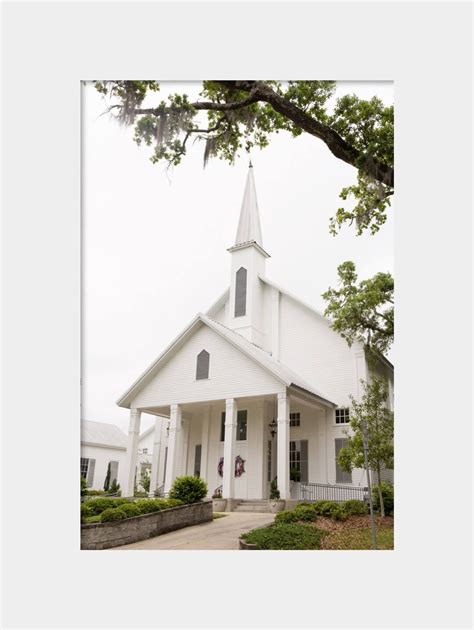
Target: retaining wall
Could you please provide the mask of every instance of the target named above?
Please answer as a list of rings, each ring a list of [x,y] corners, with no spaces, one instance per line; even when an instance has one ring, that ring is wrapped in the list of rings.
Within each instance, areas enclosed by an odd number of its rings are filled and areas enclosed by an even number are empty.
[[[90,524],[81,525],[81,550],[94,550],[111,548],[143,540],[185,527],[212,521],[213,517],[212,500],[198,503],[175,507],[153,513],[126,519],[117,522]]]

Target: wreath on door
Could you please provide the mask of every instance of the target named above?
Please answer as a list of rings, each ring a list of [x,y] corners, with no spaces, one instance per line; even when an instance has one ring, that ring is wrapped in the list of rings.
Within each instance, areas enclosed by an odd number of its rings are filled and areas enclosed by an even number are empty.
[[[244,460],[238,455],[235,460],[235,477],[239,477],[245,472],[244,463],[245,465],[245,460]]]
[[[245,461],[239,455],[235,459],[235,477],[240,477],[245,471],[244,465]],[[217,471],[219,476],[223,478],[223,470],[224,458],[220,457],[218,464]]]

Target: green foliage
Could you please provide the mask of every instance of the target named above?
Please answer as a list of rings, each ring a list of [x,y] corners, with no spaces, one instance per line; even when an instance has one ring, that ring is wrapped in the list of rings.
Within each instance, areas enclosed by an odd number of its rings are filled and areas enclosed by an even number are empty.
[[[280,498],[280,493],[277,486],[277,478],[275,478],[271,481],[270,486],[270,494],[269,496],[270,500],[279,500]]]
[[[339,282],[340,288],[336,289],[330,288],[321,296],[328,303],[324,314],[332,319],[332,328],[340,334],[347,342],[351,346],[354,341],[359,341],[369,349],[382,354],[388,350],[393,343],[394,333],[394,284],[393,277],[388,273],[378,273],[371,278],[357,283],[357,277],[355,265],[352,261],[346,261],[338,267]]]
[[[105,479],[103,489],[104,487],[104,491],[109,491],[111,472],[111,466],[109,461],[107,468],[106,478]]]
[[[156,499],[141,499],[136,501],[135,504],[139,509],[141,514],[146,514],[151,513],[178,506],[183,504],[184,502],[178,499],[164,499],[158,498]]]
[[[102,490],[88,489],[85,494],[87,496],[101,496],[105,494],[104,490]]]
[[[80,507],[81,517],[81,522],[84,522],[85,519],[93,515],[93,513],[90,508],[87,502],[83,502]]]
[[[86,495],[87,491],[87,481],[82,475],[80,479],[81,485],[81,489],[80,491],[82,496]]]
[[[287,523],[303,521],[307,521],[311,522],[316,520],[317,515],[315,510],[312,505],[308,505],[298,504],[294,510],[287,510],[277,513],[275,517],[275,523]]]
[[[313,505],[313,508],[316,515],[327,517],[336,520],[344,520],[348,517],[344,509],[343,505],[335,501],[327,500],[316,501]]]
[[[363,515],[368,514],[369,510],[368,505],[364,502],[356,499],[352,499],[344,502],[343,507],[344,512],[349,516],[354,515]]]
[[[120,485],[116,479],[114,479],[111,484],[109,490],[110,493],[113,494],[120,494]]]
[[[372,496],[374,509],[377,511],[381,511],[380,501],[379,494],[379,487],[381,491],[385,515],[392,515],[394,511],[394,486],[387,482],[381,482],[381,483],[372,487]]]
[[[127,514],[123,510],[119,508],[111,508],[103,511],[100,515],[100,521],[101,523],[118,521],[123,520],[127,518]]]
[[[169,495],[170,499],[177,499],[188,504],[198,502],[205,498],[207,494],[207,483],[201,478],[193,476],[182,476],[176,478],[173,483]]]
[[[150,475],[150,471],[147,469],[141,474],[140,479],[140,484],[147,494],[148,492],[149,494],[150,486],[150,479],[151,481]]]
[[[115,507],[114,504],[114,499],[108,499],[110,498],[98,498],[87,501],[87,505],[90,510],[92,515],[96,515],[99,514],[105,510]]]
[[[242,150],[248,152],[255,148],[264,149],[278,132],[288,132],[295,138],[306,132],[325,142],[333,154],[354,166],[358,173],[358,183],[342,190],[340,196],[345,200],[351,195],[357,203],[353,209],[340,208],[330,225],[334,234],[344,222],[356,223],[359,234],[366,229],[376,232],[385,221],[390,196],[393,192],[393,161],[394,111],[392,106],[386,106],[376,97],[366,101],[348,93],[335,101],[331,101],[336,85],[334,81],[203,81],[199,100],[191,102],[187,94],[174,94],[148,108],[141,108],[145,97],[159,90],[157,81],[95,81],[95,87],[99,92],[112,98],[113,104],[109,109],[122,124],[134,125],[134,141],[152,148],[151,161],[155,163],[162,161],[174,166],[180,164],[187,151],[188,141],[192,136],[204,145],[204,165],[212,157],[232,163]]]
[[[287,549],[301,550],[310,549],[319,549],[322,535],[322,532],[312,525],[299,523],[278,523],[268,527],[256,529],[241,535],[241,538],[248,543],[256,544],[258,549],[266,549],[270,550]]]
[[[119,508],[115,508],[124,512],[125,513],[127,518],[129,518],[141,515],[142,513],[139,507],[134,503],[125,503],[127,504],[122,504]]]

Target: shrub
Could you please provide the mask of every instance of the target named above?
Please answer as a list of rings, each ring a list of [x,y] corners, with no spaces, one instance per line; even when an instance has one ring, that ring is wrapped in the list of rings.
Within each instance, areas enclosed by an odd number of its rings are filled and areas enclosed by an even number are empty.
[[[134,503],[125,503],[127,504],[122,504],[119,508],[115,508],[125,513],[127,518],[129,518],[141,515],[141,512],[139,507]]]
[[[295,510],[283,510],[285,511],[278,512],[275,516],[274,522],[277,523],[292,523],[297,521],[298,519]]]
[[[86,494],[87,490],[87,481],[82,475],[80,480],[81,484],[81,496],[83,496]]]
[[[343,507],[344,511],[348,516],[355,515],[364,515],[369,512],[369,508],[365,502],[359,500],[354,499],[348,500],[344,502]]]
[[[270,488],[270,494],[269,496],[270,500],[276,500],[280,499],[280,493],[277,486],[277,478],[275,478],[271,481]]]
[[[110,498],[109,500],[110,502],[112,507],[118,507],[124,505],[132,504],[133,500],[129,498]]]
[[[296,515],[298,521],[312,521],[316,520],[317,515],[315,510],[313,506],[307,505],[301,505],[301,504],[296,507],[294,511]]]
[[[158,498],[156,499],[144,499],[138,500],[134,503],[139,509],[141,514],[147,514],[174,507],[176,507],[183,504],[183,501],[176,499],[168,499]]]
[[[312,505],[316,515],[324,516],[336,520],[344,520],[348,517],[342,505],[335,501],[324,500],[322,501],[317,501]]]
[[[98,496],[103,495],[106,493],[102,490],[96,490],[90,489],[92,490],[87,490],[85,494],[88,496]]]
[[[393,514],[394,510],[394,489],[393,485],[387,482],[382,482],[380,485],[384,502],[385,514],[389,515]],[[372,493],[373,505],[375,510],[380,511],[380,506],[378,489],[378,485],[372,486]]]
[[[256,544],[258,549],[294,549],[298,550],[311,549],[319,549],[322,532],[312,525],[299,523],[280,523],[264,528],[256,529],[242,535],[241,538],[248,543]]]
[[[112,499],[103,497],[104,498],[98,498],[87,501],[87,504],[91,511],[91,515],[95,515],[99,514],[105,510],[115,507]]]
[[[111,484],[109,488],[109,492],[112,494],[120,494],[120,484],[116,481],[118,480],[114,479]]]
[[[100,522],[102,523],[107,522],[111,522],[123,520],[128,517],[122,509],[118,508],[110,508],[103,511],[100,516]]]
[[[85,521],[83,520],[93,515],[93,513],[90,508],[87,502],[83,502],[80,507],[81,515],[81,521]]]
[[[178,499],[184,503],[188,504],[200,501],[207,496],[207,483],[199,477],[191,476],[182,476],[175,479],[168,496],[172,499]]]

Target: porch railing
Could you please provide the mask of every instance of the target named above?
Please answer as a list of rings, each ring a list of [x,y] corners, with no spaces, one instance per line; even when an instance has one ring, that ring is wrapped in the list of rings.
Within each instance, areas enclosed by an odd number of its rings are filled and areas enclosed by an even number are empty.
[[[307,500],[309,501],[322,500],[345,501],[351,499],[357,499],[363,501],[368,501],[368,487],[363,487],[312,483],[292,482],[291,487],[291,498],[297,500]]]

